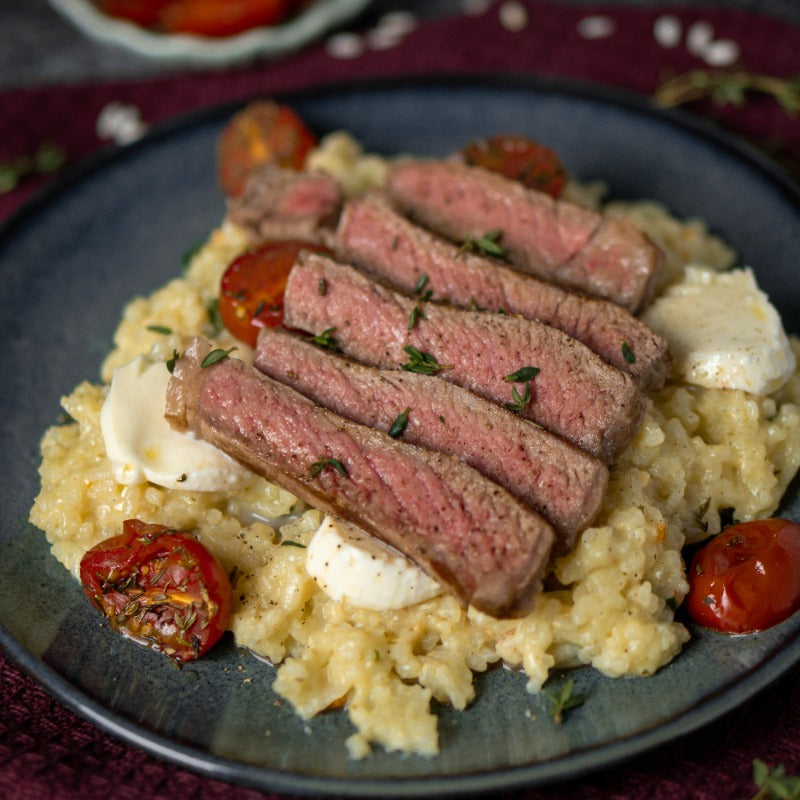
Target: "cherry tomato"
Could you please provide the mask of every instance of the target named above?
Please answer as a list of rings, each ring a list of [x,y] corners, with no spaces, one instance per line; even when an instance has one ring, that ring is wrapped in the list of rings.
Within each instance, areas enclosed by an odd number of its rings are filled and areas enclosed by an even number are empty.
[[[283,296],[288,276],[300,252],[304,250],[323,251],[318,245],[295,241],[268,242],[234,260],[226,270],[221,280],[219,300],[219,311],[223,324],[235,337],[255,347],[259,328],[281,326],[283,319]]]
[[[164,30],[170,33],[188,33],[212,37],[222,37],[235,35],[251,28],[274,25],[282,21],[289,13],[294,5],[290,0],[172,0],[160,15],[160,23]]]
[[[727,528],[694,555],[689,572],[690,590],[687,600],[687,607],[693,619],[704,626],[728,633],[746,633],[766,629],[786,619],[800,607],[800,525],[782,518],[735,524]]]
[[[316,145],[316,138],[300,117],[290,108],[269,100],[259,100],[251,103],[232,117],[220,135],[217,146],[217,166],[219,182],[224,192],[231,196],[238,196],[242,192],[246,179],[256,167],[269,162],[291,169],[302,169],[308,152]]]
[[[110,16],[124,19],[144,27],[153,27],[159,23],[159,16],[163,8],[171,2],[171,0],[94,0],[94,4],[104,13]]]
[[[462,158],[469,164],[480,166],[520,182],[529,188],[544,192],[554,197],[559,197],[567,181],[566,171],[555,151],[527,137],[511,134],[502,134],[468,143],[461,151]]]
[[[232,607],[231,586],[226,572],[214,556],[198,541],[186,533],[175,531],[164,526],[131,519],[124,521],[122,534],[104,541],[87,552],[81,561],[80,574],[85,593],[96,607],[106,614],[112,627],[127,636],[165,654],[180,663],[196,659],[214,645],[226,630]]]

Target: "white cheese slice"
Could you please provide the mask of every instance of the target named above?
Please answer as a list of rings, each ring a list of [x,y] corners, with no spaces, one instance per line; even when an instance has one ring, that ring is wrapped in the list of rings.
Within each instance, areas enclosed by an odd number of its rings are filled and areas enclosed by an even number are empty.
[[[174,430],[164,416],[166,392],[170,376],[165,362],[150,362],[142,356],[114,371],[109,391],[101,411],[100,423],[107,456],[112,463],[117,481],[122,484],[133,485],[148,481],[166,488],[194,491],[229,491],[245,485],[253,480],[253,474],[214,446],[187,433]]]
[[[345,600],[359,607],[379,611],[399,609],[427,600],[441,593],[441,586],[403,555],[383,544],[356,527],[338,518],[326,516],[308,546],[306,569],[326,594],[339,602]]]
[[[673,371],[676,376],[689,383],[706,387],[743,390],[756,395],[768,394],[780,388],[796,368],[795,358],[777,311],[757,284],[750,268],[721,272],[697,266],[687,266],[682,281],[669,287],[643,315],[643,320],[667,340],[673,357]]]

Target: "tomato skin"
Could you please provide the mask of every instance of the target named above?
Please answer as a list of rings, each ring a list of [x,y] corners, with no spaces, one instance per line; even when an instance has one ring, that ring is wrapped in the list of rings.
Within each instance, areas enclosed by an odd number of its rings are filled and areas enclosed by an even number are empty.
[[[514,134],[499,134],[488,138],[470,142],[461,151],[461,155],[466,163],[479,166],[518,181],[527,187],[544,192],[555,198],[559,197],[567,181],[567,173],[558,156],[554,150],[527,137]]]
[[[300,252],[304,250],[323,251],[318,245],[297,241],[266,242],[234,260],[225,271],[220,283],[219,311],[223,324],[239,340],[255,347],[259,330],[264,327],[279,327],[283,321],[283,296],[288,276]]]
[[[146,523],[136,519],[124,520],[122,534],[103,541],[85,554],[80,564],[80,577],[86,594],[92,603],[107,616],[112,627],[124,635],[167,655],[176,662],[182,663],[196,659],[210,649],[226,630],[232,607],[232,592],[230,582],[224,568],[202,544],[185,532],[179,532],[162,525]]]
[[[235,35],[251,28],[274,25],[282,21],[291,11],[292,3],[287,0],[172,0],[160,15],[160,24],[167,33],[188,33],[212,37],[222,37]]]
[[[299,116],[292,109],[269,100],[258,100],[250,103],[232,117],[221,133],[217,143],[217,168],[219,184],[228,196],[240,196],[247,178],[255,168],[267,163],[274,163],[282,167],[299,170],[303,168],[307,154],[317,145],[316,137]]]
[[[800,606],[800,524],[777,518],[736,524],[727,528],[695,554],[689,570],[690,591],[687,597],[687,607],[692,618],[700,624],[727,633],[750,633],[772,627],[792,615]]]
[[[227,37],[257,27],[274,25],[281,22],[298,8],[297,0],[93,0],[94,4],[105,14],[124,19],[157,32],[193,34],[210,37]]]
[[[161,11],[172,0],[94,0],[94,5],[106,15],[124,19],[144,27],[151,27],[158,24]]]

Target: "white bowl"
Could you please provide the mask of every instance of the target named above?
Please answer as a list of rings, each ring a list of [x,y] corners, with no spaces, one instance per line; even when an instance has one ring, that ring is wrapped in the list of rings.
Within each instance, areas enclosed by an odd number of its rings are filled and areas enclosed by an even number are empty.
[[[368,5],[371,0],[318,0],[297,16],[283,24],[252,29],[229,37],[213,38],[187,34],[164,34],[152,32],[125,20],[111,17],[103,13],[88,0],[50,0],[51,5],[85,34],[99,41],[121,46],[141,55],[167,62],[203,65],[224,65],[258,56],[275,57],[298,49],[318,36],[354,17]]]

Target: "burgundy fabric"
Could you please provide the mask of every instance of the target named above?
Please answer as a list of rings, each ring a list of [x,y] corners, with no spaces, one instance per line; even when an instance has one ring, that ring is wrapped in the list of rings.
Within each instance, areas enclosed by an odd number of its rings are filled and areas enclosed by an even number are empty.
[[[741,48],[741,62],[751,70],[784,77],[800,72],[800,29],[765,16],[722,8],[667,9],[604,5],[591,8],[531,0],[526,3],[528,26],[514,33],[500,23],[497,2],[485,14],[425,21],[392,49],[368,49],[355,59],[333,59],[322,42],[280,61],[133,82],[32,88],[0,92],[0,163],[31,152],[40,141],[52,140],[67,151],[70,165],[107,145],[94,131],[98,114],[112,100],[137,107],[147,124],[185,111],[235,99],[378,77],[485,74],[495,72],[568,76],[621,87],[647,95],[654,91],[664,75],[707,66],[682,44],[665,50],[652,37],[653,22],[666,11],[679,17],[685,29],[698,19],[712,23],[716,38],[733,39]],[[80,798],[107,800],[228,797],[234,800],[281,799],[205,778],[160,762],[142,751],[111,738],[62,706],[0,655],[0,797],[10,800]],[[734,713],[693,734],[624,765],[562,785],[504,795],[528,800],[616,798],[657,800],[747,798],[756,793],[752,778],[753,758],[784,765],[789,773],[800,774],[800,668],[794,671]],[[800,116],[790,117],[770,98],[753,95],[743,108],[718,108],[704,101],[691,110],[748,139],[800,174]],[[613,19],[616,31],[608,37],[588,41],[577,32],[579,20],[598,13]],[[5,219],[47,179],[36,179],[0,197],[0,220]]]

